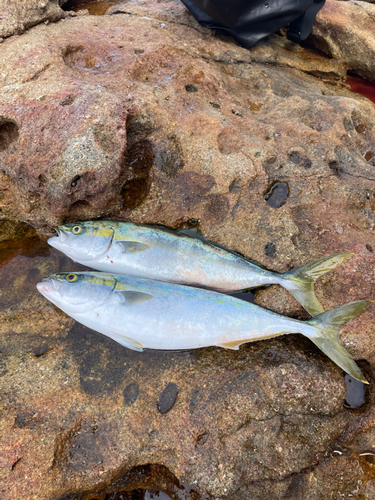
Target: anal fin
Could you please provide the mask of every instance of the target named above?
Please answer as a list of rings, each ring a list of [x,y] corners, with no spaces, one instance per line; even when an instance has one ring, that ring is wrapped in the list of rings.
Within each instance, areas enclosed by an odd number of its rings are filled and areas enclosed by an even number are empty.
[[[109,335],[114,341],[125,347],[142,353],[144,345],[137,341],[133,339],[126,336],[115,333]]]
[[[239,350],[240,345],[241,345],[244,343],[250,342],[254,340],[255,339],[247,339],[243,340],[238,340],[225,342],[221,342],[217,344],[216,345],[220,347],[227,348],[225,349]]]

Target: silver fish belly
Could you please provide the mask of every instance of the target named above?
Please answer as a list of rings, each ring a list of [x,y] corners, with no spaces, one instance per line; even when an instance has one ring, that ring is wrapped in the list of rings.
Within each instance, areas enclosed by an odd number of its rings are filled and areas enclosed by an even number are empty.
[[[290,333],[300,333],[308,337],[332,359],[354,377],[364,381],[363,376],[357,366],[337,340],[337,332],[341,325],[364,310],[370,302],[364,301],[348,304],[327,312],[307,322],[303,322],[282,316],[241,300],[212,291],[138,278],[100,273],[62,273],[56,275],[52,275],[37,285],[39,291],[52,302],[79,322],[109,337],[127,347],[138,350],[145,348],[169,350],[180,349],[191,349],[215,345],[227,348],[236,349],[245,342],[264,339]]]
[[[323,274],[334,268],[353,254],[347,252],[325,257],[283,274],[272,272],[262,268],[243,257],[204,241],[164,228],[110,221],[92,221],[64,225],[57,228],[58,235],[49,239],[49,244],[63,252],[74,260],[100,271],[153,279],[174,283],[207,288],[223,292],[232,292],[272,284],[279,284],[286,288],[303,306],[313,316],[325,311],[314,294],[314,282]]]

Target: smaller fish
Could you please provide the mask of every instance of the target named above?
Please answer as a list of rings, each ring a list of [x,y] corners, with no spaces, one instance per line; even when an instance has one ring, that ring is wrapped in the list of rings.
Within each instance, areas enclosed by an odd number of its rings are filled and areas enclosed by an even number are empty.
[[[305,309],[313,316],[325,312],[314,292],[314,283],[321,276],[343,262],[354,254],[348,252],[327,256],[282,274],[266,270],[241,256],[210,243],[167,228],[111,221],[90,221],[61,225],[56,230],[59,235],[48,239],[49,244],[67,255],[75,261],[100,271],[127,275],[211,289],[226,293],[234,292],[272,284],[279,284],[288,290]]]
[[[86,326],[109,337],[124,346],[141,352],[144,348],[168,350],[192,349],[214,345],[237,350],[241,344],[291,333],[300,333],[309,338],[333,361],[355,379],[367,383],[359,368],[338,340],[338,333],[342,325],[365,310],[372,301],[358,301],[343,305],[319,315],[305,322],[282,316],[257,306],[233,297],[208,290],[138,278],[94,272],[53,274],[37,284],[38,291],[54,304],[76,320]]]

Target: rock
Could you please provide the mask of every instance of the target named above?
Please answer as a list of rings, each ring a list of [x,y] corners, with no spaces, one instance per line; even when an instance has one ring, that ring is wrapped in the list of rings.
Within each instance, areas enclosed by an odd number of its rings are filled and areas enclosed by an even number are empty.
[[[373,434],[374,305],[343,329],[341,340],[360,363],[370,383],[366,406],[358,411],[343,407],[346,389],[342,372],[307,340],[298,335],[246,345],[236,352],[213,348],[184,353],[133,352],[74,323],[36,292],[35,283],[51,272],[82,269],[37,239],[34,232],[13,226],[21,219],[35,226],[39,234],[50,233],[52,225],[80,219],[110,218],[178,227],[199,224],[207,237],[279,273],[339,250],[355,252],[355,256],[317,282],[316,292],[325,308],[374,296],[374,159],[375,108],[369,101],[339,86],[347,68],[309,49],[299,48],[277,34],[248,51],[200,27],[181,5],[162,2],[129,2],[117,8],[117,16],[66,18],[64,23],[38,26],[2,44],[0,67],[0,242],[20,232],[27,238],[26,247],[20,240],[0,243],[0,390],[3,398],[0,412],[1,498],[101,500],[120,491],[153,487],[175,495],[181,490],[177,478],[203,495],[229,500],[272,498],[328,498],[354,491],[371,498],[374,483],[366,456]],[[295,317],[307,317],[285,290],[271,286],[256,293],[257,303]],[[278,208],[270,205],[266,195],[277,182],[286,187],[287,199]]]
[[[60,269],[72,269],[72,264],[42,243],[41,248],[34,251],[30,259],[18,253],[0,272],[0,284],[8,283],[1,296],[0,363],[0,382],[2,399],[0,475],[2,499],[102,498],[115,490],[138,487],[129,471],[149,463],[167,468],[163,476],[175,476],[201,493],[219,498],[235,496],[239,487],[260,481],[286,478],[317,462],[317,453],[323,453],[331,442],[339,438],[348,425],[348,415],[342,404],[345,397],[345,386],[340,370],[326,359],[308,340],[298,336],[245,345],[237,352],[214,348],[182,353],[135,352],[124,348],[105,337],[76,324],[44,299],[34,288],[40,277]],[[150,481],[149,487],[158,487],[159,483]]]
[[[346,1],[328,0],[318,14],[315,21],[311,35],[308,39],[315,47],[344,64],[347,69],[363,77],[375,80],[375,48],[374,29],[375,5],[366,1]]]
[[[28,0],[27,3],[21,0],[0,0],[0,38],[6,38],[15,34],[20,35],[26,30],[40,23],[50,21],[57,21],[64,17],[64,13],[60,7],[67,0]]]

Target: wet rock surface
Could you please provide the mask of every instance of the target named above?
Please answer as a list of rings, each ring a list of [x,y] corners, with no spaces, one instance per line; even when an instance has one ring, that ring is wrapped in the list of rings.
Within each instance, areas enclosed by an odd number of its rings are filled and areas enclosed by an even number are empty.
[[[90,498],[113,491],[109,485],[131,469],[150,462],[164,466],[182,481],[207,496],[234,496],[240,485],[266,479],[282,479],[317,462],[316,454],[321,453],[347,428],[349,416],[343,406],[346,390],[341,371],[329,362],[306,340],[298,336],[244,346],[238,353],[215,348],[179,353],[135,352],[127,350],[109,339],[76,324],[42,298],[34,288],[41,275],[72,265],[41,243],[42,248],[28,256],[16,255],[0,270],[2,283],[8,284],[1,295],[2,312],[0,337],[2,368],[0,381],[2,398],[2,449],[6,451],[1,460],[2,498]],[[14,289],[18,302],[12,295]]]
[[[204,497],[236,500],[274,498],[374,497],[374,305],[342,330],[341,341],[359,363],[371,385],[365,390],[365,403],[356,410],[347,406],[344,374],[306,339],[296,336],[246,345],[235,353],[216,348],[181,353],[133,352],[96,333],[79,326],[39,295],[34,287],[41,277],[57,271],[82,269],[49,247],[29,226],[18,225],[20,219],[34,225],[39,234],[50,233],[52,225],[79,219],[110,218],[178,227],[198,224],[207,237],[279,273],[327,254],[350,250],[356,255],[318,281],[315,291],[326,310],[352,300],[374,298],[374,195],[375,107],[370,101],[337,85],[351,66],[339,52],[332,60],[309,48],[300,48],[277,34],[248,51],[198,25],[179,3],[132,1],[114,7],[110,17],[81,16],[37,27],[1,43],[0,76],[0,361],[1,425],[0,498],[111,500],[130,497],[130,491],[149,488],[163,491],[174,499],[186,493],[189,500]],[[257,304],[303,320],[309,317],[285,290],[275,286],[255,292]],[[353,3],[330,1],[328,6]],[[178,480],[192,488],[184,490]]]
[[[261,498],[265,490],[275,498],[298,498],[302,491],[306,498],[327,498],[327,475],[330,480],[331,496],[356,489],[362,494],[372,492],[373,408],[373,381],[366,390],[364,405],[357,409],[346,409],[346,389],[342,372],[306,339],[298,335],[242,346],[239,352],[213,348],[180,353],[147,351],[142,353],[127,350],[109,339],[76,324],[37,293],[35,286],[42,276],[60,270],[82,269],[32,235],[10,257],[7,253],[17,242],[3,241],[0,275],[1,328],[0,333],[1,447],[5,452],[0,461],[1,498],[82,499],[127,498],[126,492],[147,488],[165,492],[173,499],[187,493],[186,499],[211,498]],[[361,367],[370,382],[374,376],[372,366],[361,363]],[[176,478],[193,488],[185,490]],[[355,474],[347,472],[357,462]],[[312,478],[317,486],[311,487]]]

